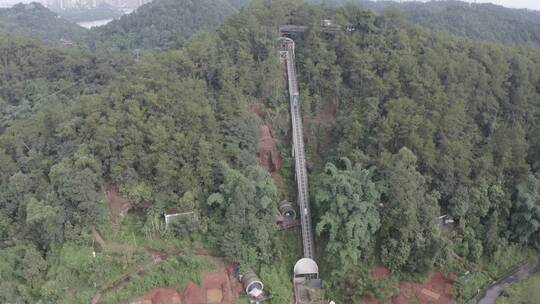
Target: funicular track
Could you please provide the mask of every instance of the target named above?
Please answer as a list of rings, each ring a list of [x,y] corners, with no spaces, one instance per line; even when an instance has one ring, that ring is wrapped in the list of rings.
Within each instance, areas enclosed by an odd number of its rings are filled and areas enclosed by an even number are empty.
[[[302,234],[303,252],[303,257],[295,264],[293,282],[295,294],[295,304],[321,304],[326,303],[323,298],[322,293],[322,282],[319,277],[319,273],[318,266],[315,260],[314,242],[311,219],[311,211],[309,201],[308,183],[304,145],[302,121],[300,107],[299,93],[295,60],[295,44],[292,39],[285,37],[280,37],[281,47],[280,51],[281,61],[286,69],[289,97],[292,128],[292,150],[295,168],[295,177],[297,184],[297,196]]]
[[[305,258],[313,259],[314,255],[313,234],[312,230],[310,204],[309,205],[308,184],[303,135],[302,121],[301,117],[299,99],[299,93],[297,80],[297,76],[294,58],[294,51],[295,45],[293,40],[286,38],[282,38],[285,43],[286,51],[285,58],[288,82],[288,89],[289,93],[293,136],[293,153],[295,164],[295,176],[297,183],[297,200],[300,211],[303,245],[303,254]]]

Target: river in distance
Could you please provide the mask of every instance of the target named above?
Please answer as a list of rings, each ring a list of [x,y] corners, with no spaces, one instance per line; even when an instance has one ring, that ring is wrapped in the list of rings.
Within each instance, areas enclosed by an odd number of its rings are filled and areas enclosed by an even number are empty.
[[[96,20],[92,21],[78,22],[77,24],[82,27],[89,29],[95,27],[102,26],[110,22],[115,19],[104,19],[102,20]]]

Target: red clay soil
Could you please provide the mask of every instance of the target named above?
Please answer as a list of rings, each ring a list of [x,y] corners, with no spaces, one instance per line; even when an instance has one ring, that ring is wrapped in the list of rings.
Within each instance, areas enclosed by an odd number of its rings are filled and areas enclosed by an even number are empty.
[[[182,304],[182,297],[175,288],[156,288],[149,291],[142,297],[141,296],[142,303],[161,304]]]
[[[257,163],[271,173],[279,172],[281,165],[281,159],[279,151],[278,152],[276,141],[273,137],[270,129],[268,125],[262,122],[259,126],[259,132],[260,136],[259,141],[257,147]]]
[[[140,303],[136,301],[141,301],[146,304],[197,304],[212,303],[235,304],[237,300],[237,295],[242,292],[242,285],[233,276],[233,265],[226,266],[228,267],[205,272],[202,275],[202,284],[198,285],[192,282],[187,285],[183,290],[179,290],[172,288],[156,288],[149,291],[147,293],[131,302],[132,303]]]
[[[391,275],[391,273],[389,269],[383,266],[378,266],[371,270],[371,274],[372,278],[377,279],[384,277],[390,277]]]
[[[411,298],[416,298],[418,304],[448,304],[452,303],[452,297],[451,295],[452,285],[455,279],[453,275],[447,276],[438,271],[432,271],[423,284],[401,281],[399,284],[400,293],[392,298],[392,304],[408,304],[411,302]],[[387,268],[379,266],[373,269],[371,273],[373,278],[389,277],[391,274]],[[384,302],[365,296],[362,301],[367,304],[381,304]]]
[[[272,176],[274,180],[278,185],[282,184],[282,178],[279,173],[281,166],[281,155],[277,147],[277,142],[272,133],[270,125],[266,122],[264,110],[264,105],[260,103],[253,103],[250,107],[251,112],[255,113],[260,118],[259,131],[259,140],[257,146],[257,155],[256,159],[258,165],[266,169]]]
[[[124,216],[126,216],[129,209],[133,207],[133,205],[128,199],[124,197],[119,194],[118,190],[112,187],[107,187],[106,194],[108,204],[110,209],[112,225],[114,230],[117,230]]]

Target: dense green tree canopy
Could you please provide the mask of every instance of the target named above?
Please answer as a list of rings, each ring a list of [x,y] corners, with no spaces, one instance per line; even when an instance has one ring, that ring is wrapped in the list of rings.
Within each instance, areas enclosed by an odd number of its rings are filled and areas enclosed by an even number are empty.
[[[106,85],[128,66],[134,62],[131,58],[120,54],[112,54],[104,52],[98,52],[91,54],[74,50],[63,50],[50,48],[29,39],[10,34],[0,34],[0,58],[2,62],[0,72],[2,85],[0,89],[0,134],[15,121],[27,119],[33,114],[41,110],[47,111],[47,107],[53,104],[72,104],[79,100],[79,96],[94,94]]]
[[[517,185],[523,182],[531,171],[537,170],[537,128],[539,116],[538,66],[540,55],[537,49],[516,49],[440,35],[407,25],[406,21],[392,13],[376,16],[357,7],[350,6],[343,9],[325,10],[308,7],[310,17],[297,13],[291,22],[310,25],[311,30],[298,40],[297,55],[303,92],[303,106],[308,152],[312,159],[348,157],[354,162],[376,167],[376,179],[390,186],[389,179],[397,179],[388,165],[395,162],[387,155],[398,155],[404,146],[414,157],[414,161],[407,161],[414,170],[402,174],[417,185],[400,182],[390,193],[383,193],[383,199],[393,197],[394,204],[385,203],[380,239],[390,259],[385,263],[406,272],[428,271],[437,251],[437,228],[431,221],[446,213],[459,222],[458,232],[470,249],[461,253],[475,260],[484,248],[491,248],[485,253],[493,253],[501,240],[508,240],[510,227],[511,199]],[[393,227],[407,202],[400,193],[409,189],[422,189],[415,200],[429,203],[412,207],[411,229],[400,235],[399,226]],[[354,27],[352,32],[340,31],[329,33],[316,20],[332,17],[336,22]],[[393,260],[406,255],[418,245],[420,256],[399,261]],[[415,233],[426,236],[426,244],[414,244]],[[415,223],[415,217],[426,221],[425,214],[430,214],[429,222]],[[418,261],[417,265],[406,265],[411,260]],[[419,226],[428,230],[419,232]],[[400,249],[404,254],[394,255]]]
[[[244,174],[227,166],[223,162],[220,169],[223,175],[223,184],[219,186],[219,190],[208,197],[208,204],[210,209],[210,230],[224,255],[230,260],[242,262],[244,266],[254,267],[260,262],[269,262],[273,253],[272,247],[274,243],[276,226],[274,218],[277,210],[278,192],[269,174],[260,167],[252,166],[246,168]]]
[[[410,22],[421,26],[427,29],[484,41],[498,42],[510,45],[540,46],[540,13],[537,11],[521,9],[512,9],[489,3],[473,3],[466,1],[447,0],[422,2],[418,1],[406,1],[398,3],[397,1],[347,0],[308,0],[312,3],[324,3],[328,5],[342,5],[351,3],[358,4],[380,14],[386,11],[397,11]]]
[[[201,31],[208,31],[217,29],[225,17],[235,13],[235,8],[225,0],[156,0],[139,7],[133,14],[126,15],[103,26],[91,30],[86,42],[91,49],[110,48],[120,50],[126,50],[156,48],[164,48],[184,42],[194,34]]]
[[[336,272],[346,272],[352,270],[361,261],[373,253],[369,251],[373,246],[375,235],[380,226],[379,213],[377,209],[380,202],[380,193],[372,179],[372,173],[358,165],[353,166],[348,159],[342,159],[345,168],[339,170],[333,163],[328,163],[325,168],[325,172],[317,178],[317,183],[311,184],[314,191],[314,202],[321,216],[316,226],[317,233],[328,238],[325,248]]]
[[[512,217],[513,236],[521,242],[529,244],[539,248],[540,246],[540,180],[536,177],[531,175],[524,183],[518,185],[516,199],[513,206],[514,210]]]
[[[381,261],[393,271],[420,272],[428,272],[431,268],[439,249],[439,233],[437,225],[439,212],[437,202],[438,194],[430,192],[427,188],[424,177],[416,169],[416,157],[408,148],[401,148],[397,154],[385,157],[385,177],[384,206],[382,211],[381,246]]]
[[[312,178],[313,221],[326,264],[336,269],[331,278],[342,291],[352,284],[366,286],[363,275],[372,262],[380,262],[402,275],[428,273],[437,257],[453,256],[473,263],[511,241],[537,246],[537,176],[539,167],[540,83],[540,50],[531,48],[513,48],[434,33],[410,24],[392,11],[378,16],[357,6],[331,8],[281,0],[258,0],[225,20],[217,31],[191,36],[195,31],[216,29],[231,8],[197,14],[188,9],[179,11],[188,23],[204,15],[215,20],[190,25],[185,32],[171,31],[159,38],[147,26],[169,8],[164,1],[141,8],[141,12],[118,21],[142,26],[125,36],[121,29],[95,48],[129,49],[133,47],[164,48],[168,50],[146,50],[138,62],[128,52],[90,53],[78,50],[58,50],[12,35],[0,35],[0,244],[1,302],[62,302],[70,289],[81,290],[70,301],[87,303],[95,290],[94,281],[105,281],[123,267],[139,262],[137,250],[108,253],[121,256],[121,261],[90,257],[92,227],[109,224],[103,189],[114,187],[138,209],[127,228],[169,238],[192,239],[218,250],[229,259],[268,270],[277,263],[276,202],[282,197],[269,174],[255,166],[259,119],[266,119],[279,143],[285,164],[290,163],[288,102],[277,50],[278,25],[290,23],[308,26],[306,32],[296,37],[296,53],[309,172]],[[174,208],[193,211],[194,217],[165,229],[162,219],[163,211]],[[446,214],[456,221],[448,238],[437,220]],[[333,19],[341,28],[323,28],[323,19]],[[207,8],[208,2],[192,2],[187,8]],[[284,168],[283,181],[291,181]],[[356,299],[353,291],[346,299]]]

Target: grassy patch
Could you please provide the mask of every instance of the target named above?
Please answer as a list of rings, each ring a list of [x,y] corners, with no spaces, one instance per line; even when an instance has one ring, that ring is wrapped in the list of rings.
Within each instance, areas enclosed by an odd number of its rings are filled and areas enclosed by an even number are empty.
[[[97,290],[108,284],[132,267],[142,263],[150,257],[144,252],[135,247],[128,245],[107,246],[103,251],[98,251],[95,258],[92,255],[93,248],[89,246],[83,246],[71,243],[65,243],[60,247],[54,248],[48,258],[48,260],[51,266],[47,274],[48,281],[44,284],[43,289],[44,294],[49,298],[61,303],[89,303]]]
[[[180,250],[186,250],[186,248],[193,248],[194,246],[205,247],[204,243],[197,244],[189,240],[185,240],[174,237],[172,234],[163,222],[163,218],[155,219],[163,225],[160,237],[150,237],[145,234],[146,216],[144,213],[136,210],[131,210],[123,220],[119,230],[115,235],[110,237],[110,241],[120,243],[127,243],[133,246],[144,248],[150,248],[157,251],[170,253]]]
[[[147,249],[152,249],[162,253],[175,254],[185,253],[188,257],[171,257],[160,264],[156,265],[140,275],[133,276],[125,286],[106,295],[107,303],[116,303],[123,299],[129,299],[135,294],[145,291],[156,286],[164,287],[171,286],[179,287],[189,281],[198,281],[201,270],[208,268],[208,262],[201,257],[191,257],[191,249],[195,246],[204,248],[204,244],[195,244],[190,240],[182,240],[165,233],[159,237],[149,238],[145,233],[146,215],[142,212],[132,209],[124,219],[118,231],[113,234],[108,225],[99,225],[98,230],[105,241],[104,249],[90,241],[74,243],[66,243],[53,248],[47,259],[51,266],[47,275],[47,281],[43,287],[43,292],[48,298],[58,303],[88,303],[98,290],[102,290],[112,286],[126,274],[135,273],[141,266],[152,261]],[[92,256],[92,250],[96,250],[96,257]]]
[[[465,303],[477,295],[481,291],[483,287],[492,282],[491,278],[484,272],[472,272],[461,276],[457,279],[454,285],[453,296],[458,299],[457,303]]]
[[[513,304],[517,303],[524,304],[536,304],[540,299],[540,273],[537,273],[526,280],[511,285],[505,289],[499,299],[498,298],[496,304]]]
[[[489,274],[491,276],[498,279],[502,275],[511,268],[520,263],[534,259],[538,257],[538,253],[531,249],[520,245],[515,244],[511,244],[497,251],[491,259],[486,259],[488,258],[482,260],[482,266]]]
[[[279,144],[278,146],[281,156],[281,167],[279,173],[282,178],[282,183],[278,184],[280,186],[280,190],[284,193],[285,197],[290,198],[295,197],[296,189],[296,182],[294,178],[294,170],[293,159],[291,153],[290,145]]]
[[[370,279],[367,283],[366,290],[366,294],[367,294],[375,298],[384,302],[385,303],[390,302],[392,297],[399,294],[400,291],[398,279],[394,277],[389,278],[385,277],[382,277],[378,279]]]
[[[491,258],[487,257],[483,257],[480,262],[481,272],[468,272],[459,276],[455,283],[453,293],[456,298],[459,299],[458,303],[466,303],[476,296],[489,284],[501,278],[508,271],[520,264],[537,258],[539,253],[529,248],[515,244],[509,244],[500,248]]]
[[[298,235],[296,230],[288,230],[286,231],[280,231],[276,250],[275,264],[269,265],[261,265],[259,276],[272,296],[270,303],[280,304],[283,303],[290,303],[293,298],[292,273],[294,265],[299,258],[296,253],[299,252],[299,244]]]
[[[194,256],[178,256],[171,257],[141,274],[132,276],[127,283],[115,289],[111,292],[105,295],[102,299],[101,303],[118,303],[129,299],[136,295],[142,294],[153,288],[164,288],[168,287],[179,288],[185,287],[190,282],[201,283],[201,273],[206,270],[211,269],[216,266],[204,257]]]

